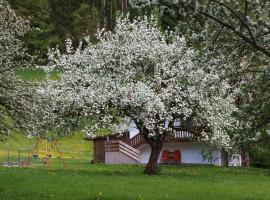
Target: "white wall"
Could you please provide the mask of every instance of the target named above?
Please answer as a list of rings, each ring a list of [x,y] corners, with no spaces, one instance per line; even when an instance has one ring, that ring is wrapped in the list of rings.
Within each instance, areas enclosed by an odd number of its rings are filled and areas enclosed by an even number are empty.
[[[130,134],[130,138],[131,138],[138,134],[139,132],[139,130],[138,130],[136,125],[134,121],[132,119],[129,124],[128,130]]]
[[[105,163],[108,164],[134,164],[138,163],[138,162],[126,155],[120,152],[105,152]]]
[[[188,142],[184,143],[176,143],[164,144],[163,150],[170,150],[168,151],[180,150],[181,154],[181,162],[184,164],[210,164],[221,165],[221,155],[219,150],[214,150],[212,155],[213,155],[214,160],[215,158],[217,160],[213,163],[207,160],[203,160],[202,153],[202,149],[207,150],[211,149],[208,145],[200,143],[195,143]],[[151,150],[149,145],[143,145],[139,150],[141,151],[140,156],[141,163],[146,163],[148,162]]]

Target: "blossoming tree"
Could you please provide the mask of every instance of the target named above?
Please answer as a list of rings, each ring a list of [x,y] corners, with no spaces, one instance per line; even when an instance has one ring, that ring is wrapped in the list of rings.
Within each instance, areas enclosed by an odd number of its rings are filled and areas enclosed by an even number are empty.
[[[25,68],[30,66],[30,62],[31,56],[26,53],[21,40],[27,32],[31,30],[27,21],[16,15],[14,11],[6,0],[0,0],[0,137],[5,136],[12,130],[19,128],[34,136],[41,137],[46,131],[58,129],[54,124],[60,124],[61,118],[50,112],[50,99],[43,99],[36,91],[36,82],[23,81],[19,76],[16,76],[16,71],[24,70]]]
[[[269,137],[270,123],[270,98],[268,90],[269,86],[270,64],[270,1],[258,1],[243,0],[239,1],[231,0],[130,0],[129,2],[134,9],[138,9],[142,11],[146,11],[158,8],[161,22],[164,28],[168,27],[175,30],[180,35],[186,35],[189,43],[191,43],[204,54],[204,58],[218,58],[225,63],[231,63],[231,68],[227,70],[227,77],[231,77],[231,82],[238,84],[242,91],[242,94],[238,96],[237,102],[239,109],[238,118],[242,125],[237,136],[238,144],[239,148],[248,151],[254,144],[260,141],[265,141],[265,137]]]
[[[105,127],[110,129],[112,133],[119,134],[128,129],[128,124],[130,120],[134,122],[142,135],[152,149],[149,161],[144,172],[150,174],[155,173],[158,158],[166,137],[173,129],[174,120],[179,117],[192,119],[195,128],[201,139],[224,148],[231,144],[229,130],[234,128],[238,122],[231,116],[236,109],[234,102],[234,91],[226,81],[220,78],[221,72],[217,62],[200,63],[195,61],[198,54],[186,45],[184,38],[177,37],[172,33],[163,33],[159,30],[155,19],[145,18],[131,21],[127,18],[118,18],[114,33],[102,31],[98,33],[99,43],[93,44],[87,40],[74,50],[70,41],[67,41],[67,54],[62,54],[56,50],[50,52],[50,64],[44,68],[48,71],[59,68],[61,74],[58,81],[47,79],[44,87],[41,91],[42,96],[48,97],[53,101],[50,109],[59,111],[63,113],[68,112],[64,117],[75,118],[77,122],[89,118],[95,119],[95,123],[83,128],[95,135],[94,129]]]
[[[32,91],[27,83],[18,79],[15,74],[15,70],[22,69],[26,64],[25,60],[25,56],[20,38],[24,36],[27,31],[29,31],[29,27],[26,21],[16,15],[6,0],[0,0],[0,136],[8,133],[10,129],[24,126],[23,119],[25,119],[25,116],[29,116],[29,112],[28,108],[32,106]]]

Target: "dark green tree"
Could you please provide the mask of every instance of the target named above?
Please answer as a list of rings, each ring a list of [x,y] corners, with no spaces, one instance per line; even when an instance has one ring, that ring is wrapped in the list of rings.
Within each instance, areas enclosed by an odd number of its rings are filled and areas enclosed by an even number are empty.
[[[71,25],[73,38],[74,38],[76,42],[85,36],[90,36],[90,38],[94,39],[95,37],[96,30],[98,29],[100,21],[100,18],[99,13],[96,7],[90,4],[86,3],[82,3],[79,8],[72,13],[72,23]]]
[[[94,36],[98,28],[105,28],[108,30],[113,30],[115,23],[115,18],[118,12],[121,12],[127,9],[127,0],[48,0],[9,0],[16,11],[18,15],[22,16],[31,22],[29,23],[33,29],[27,34],[23,40],[24,41],[24,45],[28,50],[31,55],[36,55],[41,61],[45,62],[48,49],[57,46],[62,50],[65,50],[65,40],[70,37],[74,42],[75,46],[81,38],[87,35],[94,39]]]
[[[59,41],[57,37],[53,34],[54,26],[50,19],[49,12],[50,14],[50,6],[48,0],[11,0],[11,4],[16,11],[17,14],[26,18],[30,22],[30,26],[32,27],[31,31],[27,33],[23,39],[24,45],[27,49],[28,53],[32,55],[36,55],[37,58],[45,59],[49,47],[55,46]]]

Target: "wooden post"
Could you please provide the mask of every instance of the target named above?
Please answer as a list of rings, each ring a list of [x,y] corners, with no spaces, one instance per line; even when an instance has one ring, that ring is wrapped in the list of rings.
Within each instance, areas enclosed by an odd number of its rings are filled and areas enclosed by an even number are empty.
[[[59,149],[59,147],[57,141],[53,141],[58,153],[61,160],[65,167],[66,167],[66,165],[64,161],[61,153]]]
[[[30,158],[30,150],[28,148],[28,161]]]
[[[19,147],[18,154],[18,165],[20,162],[20,152],[21,154],[20,149]]]
[[[7,164],[9,167],[9,148],[7,151]]]
[[[249,153],[248,152],[243,150],[241,155],[242,159],[243,166],[248,167],[250,166],[250,160]]]
[[[37,140],[35,144],[34,150],[32,151],[31,156],[28,157],[27,165],[28,164],[29,165],[32,160],[34,153],[40,154],[38,152],[38,148],[40,141],[40,140],[38,137]]]

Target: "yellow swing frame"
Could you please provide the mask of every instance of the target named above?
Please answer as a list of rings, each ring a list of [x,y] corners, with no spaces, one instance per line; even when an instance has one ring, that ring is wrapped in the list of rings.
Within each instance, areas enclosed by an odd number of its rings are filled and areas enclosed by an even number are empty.
[[[50,167],[52,163],[50,157],[51,159],[51,150],[55,148],[61,161],[66,168],[66,165],[63,158],[62,154],[60,151],[58,141],[54,139],[49,142],[48,141],[47,139],[37,138],[34,148],[29,158],[28,163],[29,164],[30,164],[32,160],[34,155],[40,155],[41,152],[39,148],[40,146],[44,153],[44,157],[43,164],[48,166]]]

